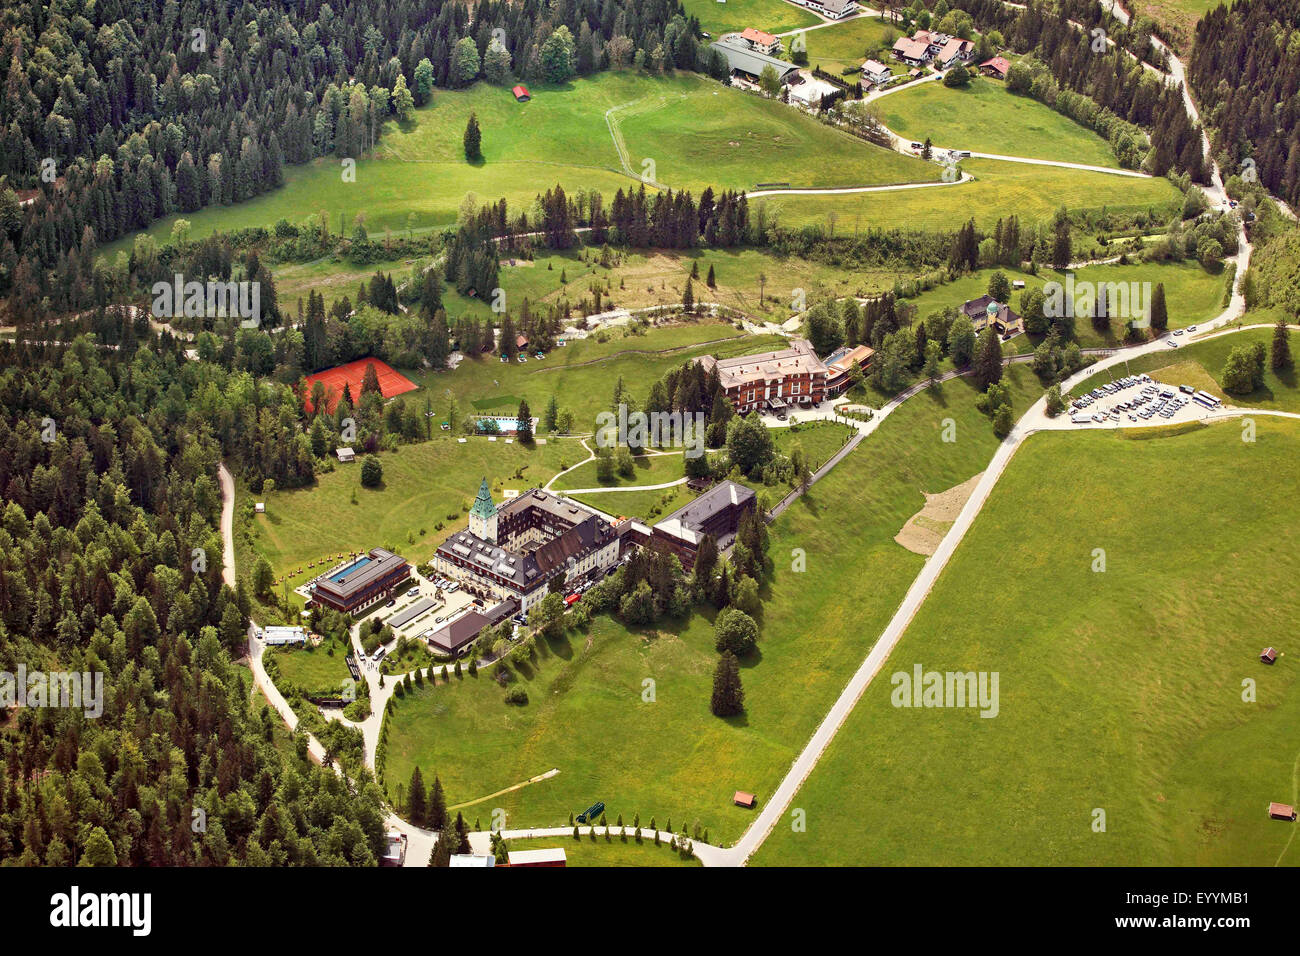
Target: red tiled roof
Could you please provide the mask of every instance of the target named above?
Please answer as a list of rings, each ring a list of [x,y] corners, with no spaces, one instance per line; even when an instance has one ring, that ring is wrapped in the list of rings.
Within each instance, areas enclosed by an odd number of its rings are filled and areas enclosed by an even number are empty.
[[[742,38],[752,43],[760,44],[766,46],[774,42],[777,38],[776,36],[753,28],[746,28],[741,34]]]

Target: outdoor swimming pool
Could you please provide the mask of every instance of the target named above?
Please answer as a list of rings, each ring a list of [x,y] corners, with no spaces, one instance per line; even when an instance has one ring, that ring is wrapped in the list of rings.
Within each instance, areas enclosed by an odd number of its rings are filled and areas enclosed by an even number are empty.
[[[496,434],[512,434],[518,430],[518,416],[509,415],[481,415],[476,417],[475,422],[476,430],[481,433]],[[535,430],[538,419],[532,418],[532,423]],[[494,430],[487,422],[495,422],[496,428]]]
[[[372,562],[372,558],[366,556],[358,559],[339,571],[329,575],[328,580],[337,584],[349,575]]]

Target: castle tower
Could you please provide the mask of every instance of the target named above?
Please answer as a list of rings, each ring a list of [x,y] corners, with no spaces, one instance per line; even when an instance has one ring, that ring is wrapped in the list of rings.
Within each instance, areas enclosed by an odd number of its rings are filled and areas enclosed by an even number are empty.
[[[470,510],[468,520],[468,529],[471,534],[493,544],[497,544],[497,532],[498,516],[497,509],[493,502],[488,484],[484,476],[474,504]]]

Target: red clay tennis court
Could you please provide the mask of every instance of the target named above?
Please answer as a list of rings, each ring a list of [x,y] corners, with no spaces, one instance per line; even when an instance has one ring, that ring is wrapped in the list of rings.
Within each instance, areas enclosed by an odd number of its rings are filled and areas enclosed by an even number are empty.
[[[359,402],[363,378],[368,364],[375,367],[382,395],[387,399],[416,389],[418,386],[383,361],[372,358],[365,358],[307,376],[304,404],[309,413],[315,412],[311,400],[311,393],[315,382],[320,381],[325,385],[327,396],[326,411],[332,414],[341,398],[344,386],[348,384],[354,402]]]

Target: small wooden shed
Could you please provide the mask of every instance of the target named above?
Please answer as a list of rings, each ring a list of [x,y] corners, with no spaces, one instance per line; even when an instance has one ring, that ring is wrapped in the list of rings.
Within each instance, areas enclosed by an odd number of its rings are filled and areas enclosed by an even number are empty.
[[[753,794],[742,791],[736,791],[733,797],[733,803],[741,808],[752,809],[756,806],[756,798]]]
[[[1295,810],[1292,806],[1275,802],[1271,802],[1269,806],[1269,816],[1274,819],[1294,821],[1297,815]]]
[[[512,92],[518,102],[526,102],[530,99],[531,95],[528,89],[521,84],[513,87]]]
[[[1275,649],[1271,647],[1267,647],[1260,653],[1261,661],[1267,664],[1274,664],[1277,656]]]

